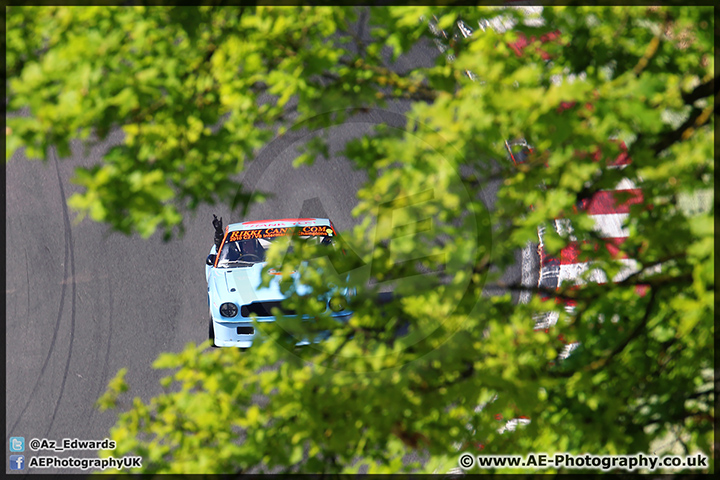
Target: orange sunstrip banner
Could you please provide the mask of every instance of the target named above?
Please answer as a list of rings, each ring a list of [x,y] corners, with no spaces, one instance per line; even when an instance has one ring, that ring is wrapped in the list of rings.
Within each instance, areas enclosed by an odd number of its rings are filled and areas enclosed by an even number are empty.
[[[255,239],[261,239],[273,238],[290,235],[303,236],[335,236],[330,226],[296,226],[294,227],[266,228],[260,229],[231,231],[228,237],[228,241],[237,241]]]

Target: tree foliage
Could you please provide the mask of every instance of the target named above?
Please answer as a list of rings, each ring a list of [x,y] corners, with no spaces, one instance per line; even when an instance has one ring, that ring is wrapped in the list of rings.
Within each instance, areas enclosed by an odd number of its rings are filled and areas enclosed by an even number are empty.
[[[29,157],[43,158],[51,145],[66,157],[70,140],[81,137],[90,145],[120,126],[126,135],[95,168],[76,170],[76,181],[85,189],[69,201],[79,212],[125,233],[181,230],[182,214],[204,203],[247,204],[248,197],[232,179],[261,147],[292,124],[318,128],[342,124],[349,116],[391,100],[412,100],[405,129],[383,128],[348,144],[345,154],[371,179],[357,194],[360,226],[344,234],[366,250],[302,272],[304,282],[318,291],[327,290],[327,271],[352,272],[350,285],[358,288],[352,321],[338,325],[321,315],[313,326],[286,318],[262,329],[267,338],[247,352],[190,344],[183,352],[161,354],[154,367],[174,370],[163,382],[167,392],[146,404],[136,397],[120,416],[111,436],[119,443],[114,453],[143,455],[143,472],[228,472],[277,469],[308,472],[353,472],[367,464],[370,472],[439,471],[455,467],[460,447],[482,443],[487,454],[523,454],[527,452],[621,454],[650,451],[653,441],[672,432],[687,451],[713,455],[714,206],[693,210],[682,207],[713,183],[714,71],[712,9],[684,7],[556,7],[542,9],[543,24],[524,25],[520,11],[470,7],[311,8],[307,7],[203,7],[8,8],[8,158],[21,146]],[[623,281],[544,293],[572,299],[578,304],[572,315],[550,302],[514,303],[510,294],[488,295],[519,250],[537,238],[537,226],[562,216],[571,219],[577,238],[596,239],[591,221],[572,207],[600,189],[611,189],[625,177],[643,187],[643,202],[632,206],[624,252],[639,263],[638,271]],[[451,30],[459,17],[470,26],[501,13],[518,22],[504,33],[488,29],[453,45],[430,67],[396,73],[391,62],[432,37],[426,20],[436,15],[439,28]],[[505,159],[503,140],[521,137],[536,147],[528,163],[515,167]],[[562,319],[551,333],[533,333],[532,315],[548,309],[557,309]],[[620,267],[614,258],[589,246],[582,251],[612,278]],[[313,328],[332,331],[329,340],[300,349],[293,345]],[[556,363],[560,335],[583,343],[568,360]],[[615,159],[624,143],[633,162],[620,172],[592,159]],[[489,210],[478,192],[488,181],[501,180],[496,202]],[[398,299],[379,307],[373,289],[393,281]],[[527,415],[530,425],[499,434],[497,418],[507,419]],[[121,373],[99,404],[114,406],[125,386]],[[326,149],[321,137],[297,161],[310,163]],[[276,251],[271,262],[299,265],[299,254]],[[569,240],[549,230],[546,247],[557,251]],[[312,312],[314,307],[284,284],[298,310]],[[519,56],[511,45],[523,36],[530,41]],[[371,43],[358,35],[358,23],[370,29]],[[408,462],[404,455],[420,451],[425,461]],[[541,36],[558,31],[556,40],[542,43]],[[648,286],[645,296],[635,294],[636,285]]]

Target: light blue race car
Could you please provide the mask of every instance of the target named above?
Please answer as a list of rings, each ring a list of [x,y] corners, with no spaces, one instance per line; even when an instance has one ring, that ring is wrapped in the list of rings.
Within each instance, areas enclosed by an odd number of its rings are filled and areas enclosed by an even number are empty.
[[[274,322],[273,308],[280,308],[284,296],[279,287],[280,275],[272,279],[268,287],[260,287],[262,270],[266,266],[265,254],[273,241],[291,234],[304,241],[330,246],[335,245],[337,234],[330,220],[319,218],[302,218],[254,221],[230,224],[222,232],[222,219],[215,218],[213,224],[216,229],[216,242],[206,260],[206,273],[209,313],[209,337],[215,347],[234,347],[247,348],[252,346],[256,333],[253,323],[253,316],[259,322]],[[326,309],[338,320],[347,320],[352,314],[344,301],[328,300]],[[303,295],[310,293],[308,288],[296,283],[296,293]],[[294,315],[294,312],[281,309],[285,315]],[[276,274],[271,268],[267,273]],[[349,292],[345,289],[344,296]]]

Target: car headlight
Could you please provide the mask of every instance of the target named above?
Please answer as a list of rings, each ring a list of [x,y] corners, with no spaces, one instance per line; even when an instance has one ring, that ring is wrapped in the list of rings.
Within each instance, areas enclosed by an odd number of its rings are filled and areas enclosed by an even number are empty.
[[[334,297],[328,302],[330,309],[334,312],[339,312],[343,311],[347,307],[347,303],[344,297]]]
[[[238,309],[236,305],[232,303],[223,303],[220,307],[220,314],[224,317],[234,317],[238,314]]]

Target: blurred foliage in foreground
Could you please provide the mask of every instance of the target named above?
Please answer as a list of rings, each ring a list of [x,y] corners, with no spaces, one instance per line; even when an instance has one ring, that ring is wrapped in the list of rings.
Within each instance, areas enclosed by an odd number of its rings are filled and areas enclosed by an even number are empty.
[[[85,190],[69,199],[75,209],[120,231],[148,236],[160,228],[169,236],[182,225],[182,214],[204,203],[223,203],[235,210],[249,199],[231,178],[264,145],[292,123],[315,129],[340,124],[349,116],[394,100],[412,101],[405,130],[383,129],[349,144],[345,154],[371,178],[357,196],[362,226],[345,236],[366,247],[352,265],[332,264],[362,287],[354,302],[355,317],[343,326],[320,320],[333,336],[323,343],[296,350],[292,333],[309,328],[286,319],[262,328],[268,339],[246,352],[190,345],[182,353],[161,355],[154,366],[175,371],[163,383],[168,392],[146,403],[137,398],[125,407],[111,436],[119,443],[113,455],[143,455],[143,472],[224,472],[251,471],[352,472],[367,464],[371,472],[444,471],[457,465],[458,448],[482,443],[486,454],[541,452],[620,454],[651,451],[652,442],[671,434],[688,454],[698,450],[713,458],[714,208],[679,208],[714,184],[714,27],[712,8],[607,7],[544,8],[541,27],[521,24],[503,34],[489,29],[458,43],[431,67],[394,72],[392,63],[419,43],[431,41],[426,19],[437,14],[439,28],[450,29],[459,17],[472,26],[501,12],[483,8],[217,8],[209,7],[7,8],[7,157],[22,146],[27,156],[43,158],[51,145],[67,157],[71,139],[81,138],[90,146],[120,126],[126,136],[97,167],[77,170],[76,180]],[[547,301],[516,305],[510,295],[487,296],[519,249],[537,238],[537,226],[563,215],[572,220],[577,238],[592,238],[593,225],[571,207],[597,190],[612,188],[624,177],[642,185],[645,200],[631,209],[625,253],[639,262],[638,273],[619,283],[558,290],[578,303],[573,316]],[[503,140],[521,137],[535,146],[535,156],[517,170],[504,159]],[[557,307],[562,318],[550,334],[533,332],[532,314]],[[377,285],[393,280],[400,299],[378,308],[367,282]],[[621,142],[626,144],[633,163],[622,171],[605,169],[591,157],[616,158]],[[489,212],[477,192],[491,179],[502,180],[495,205]],[[560,335],[583,344],[567,361],[554,365]],[[116,407],[125,389],[121,372],[99,404]],[[531,417],[530,425],[500,435],[497,418]],[[303,278],[319,291],[327,287],[327,278],[309,268]],[[593,260],[612,277],[620,267],[600,251]],[[297,161],[309,162],[326,149],[321,136]],[[509,45],[522,34],[532,40],[520,56]],[[567,240],[549,231],[546,248],[559,249]],[[559,38],[544,44],[532,39],[557,30]],[[424,463],[402,461],[412,450],[422,453]],[[359,23],[373,35],[369,43],[359,35]],[[635,295],[636,284],[650,286],[646,296]],[[419,265],[438,274],[411,275]],[[502,14],[520,21],[518,10],[505,9]],[[618,315],[620,322],[596,322]]]

